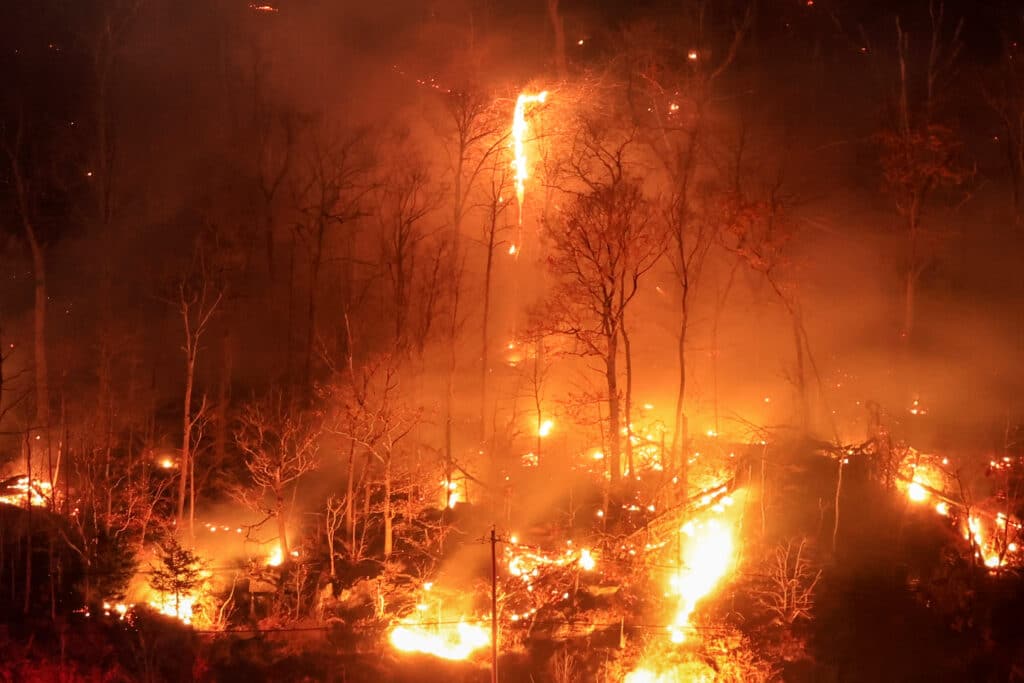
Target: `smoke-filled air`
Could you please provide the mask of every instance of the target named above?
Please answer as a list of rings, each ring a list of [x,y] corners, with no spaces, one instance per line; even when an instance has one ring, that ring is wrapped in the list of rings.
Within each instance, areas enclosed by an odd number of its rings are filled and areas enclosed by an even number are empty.
[[[1024,153],[1024,15],[1013,2],[821,0],[385,0],[39,0],[0,7],[0,681],[42,682],[745,683],[1024,680]]]

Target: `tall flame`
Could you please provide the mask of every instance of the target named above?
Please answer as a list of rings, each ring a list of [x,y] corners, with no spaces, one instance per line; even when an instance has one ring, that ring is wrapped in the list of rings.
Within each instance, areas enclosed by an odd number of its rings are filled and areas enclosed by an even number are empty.
[[[685,639],[684,628],[688,625],[698,602],[712,592],[728,571],[733,561],[734,553],[734,534],[730,521],[722,518],[725,507],[732,505],[733,499],[726,495],[719,503],[713,506],[708,517],[687,522],[682,528],[680,542],[684,544],[682,556],[684,566],[670,577],[671,593],[678,596],[678,604],[675,616],[669,630],[673,642],[678,643]]]
[[[519,95],[515,105],[512,128],[512,132],[514,159],[512,165],[515,171],[516,189],[518,208],[518,224],[522,226],[522,215],[525,192],[525,182],[529,176],[529,171],[525,148],[525,141],[529,128],[526,118],[526,111],[527,105],[545,103],[548,94],[546,90],[537,94],[531,95],[524,93]]]

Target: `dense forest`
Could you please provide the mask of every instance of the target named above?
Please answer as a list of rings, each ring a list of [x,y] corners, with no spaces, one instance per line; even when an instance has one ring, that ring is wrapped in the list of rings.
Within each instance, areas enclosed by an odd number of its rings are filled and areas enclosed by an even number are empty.
[[[1014,2],[821,0],[538,0],[510,5],[492,0],[300,1],[45,0],[0,8],[0,513],[0,679],[7,681],[428,681],[675,682],[1024,680],[1024,634],[1016,625],[1022,594],[1024,277],[1024,14]]]

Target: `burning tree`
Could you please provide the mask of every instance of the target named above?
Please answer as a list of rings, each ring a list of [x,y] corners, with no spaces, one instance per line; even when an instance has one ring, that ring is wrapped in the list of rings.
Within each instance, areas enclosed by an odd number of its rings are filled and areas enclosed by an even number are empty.
[[[288,500],[303,475],[319,467],[319,426],[315,414],[285,401],[280,391],[274,391],[261,401],[253,401],[243,408],[235,435],[235,443],[246,458],[246,467],[251,479],[252,486],[239,488],[235,495],[253,508],[276,520],[282,557],[287,559],[290,555],[287,532],[290,516]]]
[[[195,553],[181,546],[175,538],[171,537],[159,548],[158,564],[151,565],[150,586],[161,595],[161,600],[165,600],[169,595],[174,597],[174,614],[182,616],[183,599],[188,598],[199,586],[203,579],[203,563]]]
[[[553,247],[547,266],[556,279],[549,301],[553,331],[572,338],[580,355],[599,357],[602,361],[607,393],[609,428],[609,465],[613,482],[618,482],[622,474],[621,406],[618,361],[620,341],[625,341],[626,311],[638,291],[640,278],[652,268],[663,252],[661,230],[654,218],[651,204],[644,195],[639,182],[628,170],[627,153],[632,143],[632,138],[616,140],[593,126],[587,126],[577,141],[579,151],[573,160],[573,178],[583,189],[568,191],[568,204],[554,217],[546,221],[547,232]]]

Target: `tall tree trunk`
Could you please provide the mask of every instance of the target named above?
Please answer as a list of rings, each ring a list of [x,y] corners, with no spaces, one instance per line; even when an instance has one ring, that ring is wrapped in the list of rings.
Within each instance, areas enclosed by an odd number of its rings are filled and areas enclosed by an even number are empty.
[[[916,303],[916,292],[918,279],[918,273],[915,266],[911,265],[905,276],[904,283],[904,292],[903,321],[901,330],[904,343],[909,344],[913,331],[915,321]]]
[[[310,266],[310,278],[307,308],[307,326],[308,332],[304,357],[303,372],[303,391],[306,392],[310,390],[313,350],[316,333],[317,294],[319,277],[322,261],[323,243],[326,229],[322,218],[318,225],[316,242]]]
[[[389,558],[392,552],[393,546],[393,530],[392,507],[391,495],[392,491],[391,454],[389,453],[385,456],[384,467],[384,555],[385,559]]]
[[[489,328],[494,251],[496,238],[497,218],[496,211],[492,207],[488,236],[487,252],[485,264],[483,295],[483,308],[481,328],[481,338],[480,395],[480,442],[485,444],[487,436],[486,424],[489,374]]]
[[[625,379],[626,383],[625,392],[624,419],[626,430],[626,438],[625,443],[628,474],[632,477],[636,476],[634,459],[632,417],[632,391],[633,379],[631,345],[629,336],[626,327],[625,320],[622,321],[621,330],[625,363]]]
[[[810,419],[809,402],[807,390],[805,363],[805,347],[802,329],[802,318],[798,307],[794,304],[791,308],[791,320],[795,349],[795,374],[793,381],[797,399],[798,419],[802,435],[807,435],[810,427]]]
[[[283,561],[287,561],[290,557],[290,549],[287,536],[287,514],[283,488],[279,485],[275,491],[276,505],[276,519],[280,545]]]
[[[228,417],[233,364],[233,355],[231,345],[231,335],[226,325],[221,341],[222,345],[222,361],[216,408],[214,443],[214,455],[218,465],[225,463],[227,456],[227,445],[229,429],[229,421]]]
[[[346,487],[345,512],[344,510],[346,529],[346,539],[353,539],[353,546],[349,548],[350,554],[354,552],[354,526],[355,522],[354,517],[354,505],[355,485],[354,481],[355,467],[355,441],[350,439],[349,444],[348,465]]]
[[[688,486],[688,456],[686,452],[686,444],[688,440],[688,423],[685,411],[685,394],[687,378],[686,363],[686,339],[688,328],[688,292],[684,290],[681,299],[681,317],[677,344],[678,380],[671,451],[672,465],[678,466],[678,475],[684,496]]]
[[[537,342],[535,353],[533,380],[532,378],[534,406],[537,428],[535,444],[537,461],[540,465],[542,454],[543,438],[541,434],[544,419],[542,399],[543,371],[543,339]]]
[[[622,474],[620,420],[620,410],[618,392],[617,363],[618,341],[618,329],[613,329],[612,333],[607,335],[607,355],[605,359],[606,373],[606,385],[608,394],[609,418],[609,462],[611,481],[613,485],[619,483]]]
[[[26,463],[26,470],[29,478],[26,493],[25,528],[26,544],[25,567],[25,575],[23,613],[29,615],[31,608],[32,580],[32,570],[33,536],[31,495],[32,489],[32,470],[30,429],[26,429],[25,433],[24,444]]]
[[[36,393],[36,404],[35,408],[36,426],[43,429],[45,438],[49,439],[48,430],[50,418],[50,408],[46,336],[47,300],[47,278],[44,251],[31,229],[28,236],[32,256],[34,285],[34,362]]]
[[[186,380],[183,401],[183,420],[182,455],[179,467],[179,476],[177,518],[178,530],[179,534],[184,533],[185,523],[185,505],[191,458],[191,429],[192,425],[191,414],[192,395],[194,386],[194,374],[196,359],[196,349],[191,340],[186,340]]]

